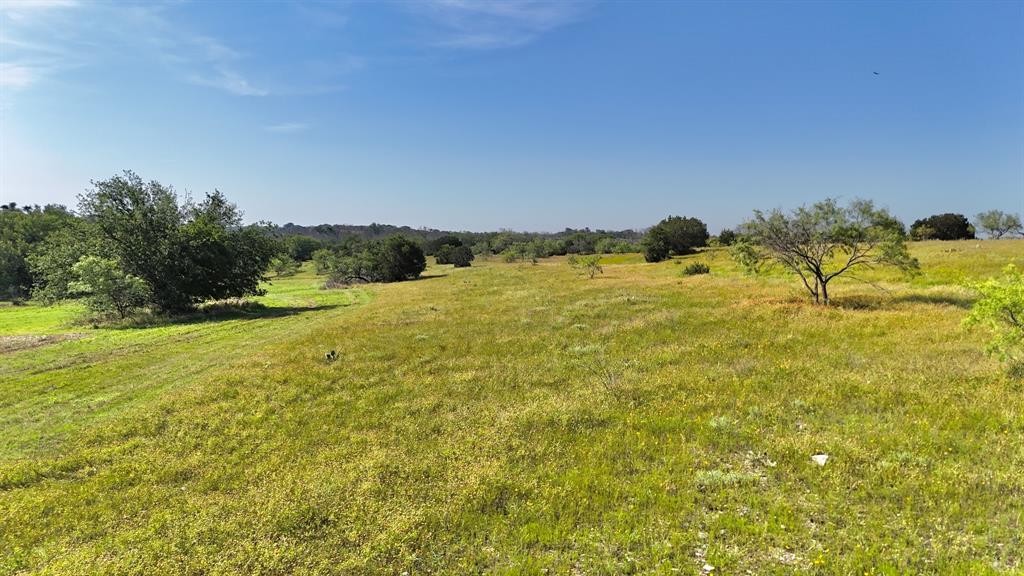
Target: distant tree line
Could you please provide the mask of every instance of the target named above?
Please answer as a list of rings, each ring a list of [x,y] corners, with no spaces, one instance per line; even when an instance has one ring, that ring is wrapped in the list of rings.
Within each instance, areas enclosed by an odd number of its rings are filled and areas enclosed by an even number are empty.
[[[916,220],[908,229],[887,212],[859,199],[844,207],[830,199],[792,212],[760,213],[737,229],[725,229],[712,238],[704,222],[695,217],[669,216],[645,231],[569,229],[554,233],[498,232],[454,232],[374,224],[368,226],[243,224],[240,211],[216,190],[197,202],[179,198],[171,188],[128,172],[94,184],[81,196],[75,213],[60,205],[34,206],[0,205],[0,299],[17,301],[31,297],[47,302],[81,297],[91,308],[124,316],[141,307],[172,313],[191,310],[204,301],[261,294],[261,281],[295,274],[304,262],[312,261],[315,271],[336,283],[401,281],[416,278],[425,270],[428,255],[438,264],[465,268],[476,260],[498,256],[508,262],[533,262],[556,255],[582,256],[613,253],[642,252],[648,262],[657,262],[709,246],[725,246],[745,270],[754,273],[774,262],[799,276],[814,300],[828,302],[828,284],[833,278],[861,267],[889,264],[912,271],[914,264],[907,254],[904,241],[973,239],[979,231],[994,240],[1024,234],[1019,216],[996,210],[979,213],[972,222],[963,214],[939,214]],[[596,259],[573,259],[576,268],[594,262],[586,268],[591,276],[599,272]]]

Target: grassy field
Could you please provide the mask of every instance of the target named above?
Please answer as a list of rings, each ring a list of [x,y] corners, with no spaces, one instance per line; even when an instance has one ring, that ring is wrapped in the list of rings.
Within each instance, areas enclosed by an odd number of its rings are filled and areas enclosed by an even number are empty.
[[[923,272],[909,280],[887,271],[869,275],[884,289],[838,280],[833,308],[812,307],[787,276],[744,277],[720,249],[652,265],[631,254],[606,257],[603,274],[592,281],[577,275],[559,257],[533,265],[478,261],[469,270],[433,265],[421,281],[324,291],[309,271],[268,285],[267,309],[119,328],[76,324],[76,307],[0,307],[0,573],[65,574],[473,574],[701,574],[779,574],[1022,573],[1024,562],[1024,391],[982,352],[987,335],[959,327],[972,296],[957,284],[993,275],[1009,261],[1024,265],[1024,240],[913,244]],[[711,275],[682,277],[684,262],[709,262]],[[816,452],[830,455],[823,468],[810,459]],[[323,355],[333,348],[340,359],[328,364]]]

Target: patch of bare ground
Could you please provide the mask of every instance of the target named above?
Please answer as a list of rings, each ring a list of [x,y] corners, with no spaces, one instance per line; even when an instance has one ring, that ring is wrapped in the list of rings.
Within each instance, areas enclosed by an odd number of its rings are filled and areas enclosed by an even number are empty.
[[[67,340],[75,340],[86,336],[86,334],[78,333],[68,333],[64,334],[36,335],[22,335],[0,336],[0,354],[8,353],[48,345]]]

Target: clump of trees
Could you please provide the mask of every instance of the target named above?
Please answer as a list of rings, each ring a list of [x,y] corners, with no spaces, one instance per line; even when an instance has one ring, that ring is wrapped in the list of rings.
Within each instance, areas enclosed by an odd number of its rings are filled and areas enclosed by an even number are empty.
[[[1024,233],[1024,227],[1019,216],[1015,214],[1006,213],[999,210],[990,210],[976,215],[975,220],[978,229],[982,230],[990,239],[999,239],[1005,236],[1010,236]]]
[[[906,245],[906,235],[902,224],[884,209],[876,208],[870,200],[855,200],[845,207],[841,206],[832,198],[806,207],[801,207],[788,214],[776,209],[766,213],[756,210],[754,218],[742,225],[742,233],[749,242],[749,247],[744,255],[756,262],[770,260],[797,275],[815,302],[827,305],[830,301],[828,286],[832,280],[860,268],[868,268],[878,265],[892,265],[906,271],[917,270],[917,261],[909,255]]]
[[[509,245],[501,252],[502,257],[505,262],[528,261],[535,265],[539,258],[552,256],[553,254],[548,251],[543,240],[535,240],[528,242],[516,242]]]
[[[93,183],[93,188],[79,197],[79,217],[72,216],[56,231],[37,243],[27,259],[34,295],[47,302],[83,294],[93,309],[116,312],[122,316],[144,304],[162,312],[178,312],[190,310],[203,301],[262,294],[259,285],[278,247],[263,225],[242,225],[241,213],[217,190],[197,203],[187,200],[180,202],[173,189],[155,181],[145,182],[134,173],[127,171],[108,180]]]
[[[738,238],[736,232],[731,229],[726,228],[721,231],[718,236],[718,241],[721,246],[731,246],[736,242]]]
[[[958,240],[975,238],[975,229],[964,215],[953,213],[944,213],[917,220],[910,227],[910,237],[915,240]]]
[[[19,301],[29,296],[34,286],[34,278],[30,262],[39,252],[40,246],[51,236],[71,227],[76,219],[74,215],[63,206],[57,205],[19,207],[14,203],[8,203],[0,206],[0,299]],[[65,274],[69,274],[73,259],[65,268]]]
[[[462,245],[454,246],[446,244],[440,247],[435,254],[435,259],[438,264],[450,264],[456,267],[469,267],[475,256],[472,251],[468,246]]]
[[[307,236],[297,235],[283,237],[282,242],[285,254],[294,261],[299,262],[305,262],[311,260],[314,252],[324,247],[324,242]]]
[[[426,255],[432,255],[436,256],[440,251],[446,247],[453,248],[463,246],[464,242],[459,237],[452,234],[446,234],[437,238],[427,241],[423,245],[424,251]]]
[[[350,284],[356,282],[393,282],[417,278],[426,269],[426,259],[422,248],[416,243],[401,236],[396,236],[380,240],[354,241],[333,250],[317,251],[314,260],[317,271],[329,275],[332,282],[340,284]]]
[[[1012,376],[1024,378],[1024,274],[1011,263],[1004,269],[1002,277],[990,279],[984,282],[969,285],[980,296],[963,322],[968,326],[985,326],[993,332],[993,338],[986,349],[988,353],[1007,363]]]
[[[695,248],[706,246],[709,236],[706,225],[700,219],[675,216],[670,216],[648,230],[641,244],[646,261],[651,262],[663,261],[673,255],[682,255],[691,253]]]
[[[151,290],[150,303],[160,311],[177,312],[190,310],[203,301],[216,300],[262,294],[259,285],[278,247],[263,226],[243,226],[241,212],[218,191],[208,194],[200,203],[179,202],[174,190],[155,181],[145,182],[133,172],[127,171],[123,175],[93,184],[93,188],[79,198],[79,209],[82,216],[94,226],[97,234],[126,272],[143,279]]]

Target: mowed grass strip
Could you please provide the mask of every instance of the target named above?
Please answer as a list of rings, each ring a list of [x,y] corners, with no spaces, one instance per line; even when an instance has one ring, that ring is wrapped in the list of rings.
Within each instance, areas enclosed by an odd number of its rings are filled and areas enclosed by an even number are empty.
[[[618,254],[594,281],[579,277],[559,258],[536,265],[478,262],[470,269],[431,267],[423,280],[342,291],[318,291],[309,273],[271,285],[268,304],[297,309],[281,315],[118,330],[83,330],[57,318],[39,333],[86,331],[91,336],[0,355],[0,566],[11,573],[182,573],[186,574],[463,573],[698,574],[707,563],[723,573],[1009,573],[1023,569],[1024,421],[1021,389],[982,353],[985,336],[958,326],[971,297],[955,283],[988,275],[1024,255],[1024,241],[914,244],[923,272],[911,281],[881,270],[868,276],[887,291],[852,282],[839,284],[833,309],[811,306],[786,277],[744,278],[721,249],[651,266]],[[709,275],[683,278],[681,268],[690,260],[710,263]],[[830,455],[824,468],[809,459],[816,452]],[[322,355],[333,348],[340,359],[327,364]]]

